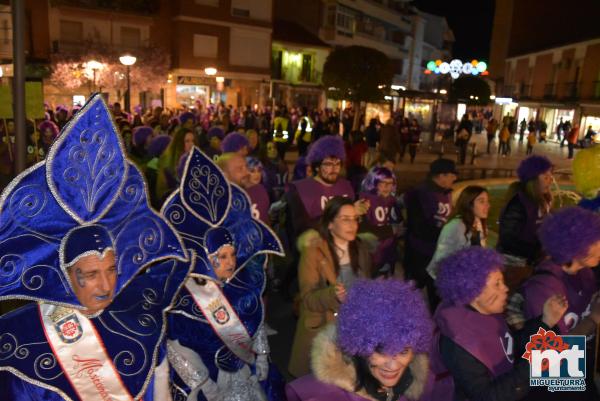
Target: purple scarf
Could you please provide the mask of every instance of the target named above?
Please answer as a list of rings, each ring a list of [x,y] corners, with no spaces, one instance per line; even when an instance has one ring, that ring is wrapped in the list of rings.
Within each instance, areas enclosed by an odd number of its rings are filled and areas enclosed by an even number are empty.
[[[447,337],[461,347],[487,367],[490,372],[494,377],[498,377],[512,369],[514,360],[513,347],[513,340],[505,320],[501,314],[485,315],[471,309],[467,306],[458,306],[442,303],[435,312],[434,319],[442,335]]]
[[[567,274],[560,266],[548,260],[538,266],[533,276],[524,283],[520,291],[525,299],[524,311],[526,319],[542,315],[544,302],[553,294],[561,294],[567,297],[568,303],[568,308],[564,316],[557,324],[561,334],[566,335],[579,321],[588,309],[592,296],[598,289],[594,274],[590,268],[581,269],[574,275]]]

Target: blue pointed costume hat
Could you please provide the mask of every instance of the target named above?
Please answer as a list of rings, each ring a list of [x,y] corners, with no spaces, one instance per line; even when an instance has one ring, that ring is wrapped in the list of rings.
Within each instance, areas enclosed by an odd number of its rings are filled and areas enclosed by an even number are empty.
[[[236,250],[238,272],[254,256],[260,254],[269,254],[284,255],[281,243],[275,233],[261,221],[252,217],[251,204],[247,194],[238,186],[227,181],[222,171],[211,159],[195,147],[187,159],[183,176],[180,186],[166,201],[161,212],[180,234],[187,247],[196,251],[196,266],[192,274],[216,279],[216,275],[208,259],[208,255],[213,253],[225,245],[233,245]]]
[[[146,185],[141,173],[125,156],[124,148],[107,106],[100,95],[94,95],[63,129],[60,136],[50,149],[47,159],[33,166],[16,177],[3,192],[0,202],[0,299],[25,299],[48,302],[78,308],[83,308],[75,295],[66,270],[82,256],[93,254],[103,255],[107,250],[114,250],[118,275],[115,298],[138,272],[153,263],[170,258],[186,261],[187,255],[183,243],[175,230],[157,213],[150,208],[147,199]]]

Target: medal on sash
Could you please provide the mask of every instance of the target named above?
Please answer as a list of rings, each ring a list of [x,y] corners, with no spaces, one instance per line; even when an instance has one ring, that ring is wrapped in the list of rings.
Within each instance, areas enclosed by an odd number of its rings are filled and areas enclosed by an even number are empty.
[[[119,374],[116,369],[91,321],[77,310],[46,304],[40,304],[39,309],[41,322],[48,342],[64,373],[81,400],[90,401],[129,401],[134,400],[122,382]]]
[[[192,296],[195,302],[206,318],[214,331],[229,349],[238,357],[250,365],[255,362],[255,354],[252,348],[253,341],[245,327],[221,290],[218,284],[211,280],[207,280],[205,285],[197,285],[193,279],[188,279],[185,285]]]

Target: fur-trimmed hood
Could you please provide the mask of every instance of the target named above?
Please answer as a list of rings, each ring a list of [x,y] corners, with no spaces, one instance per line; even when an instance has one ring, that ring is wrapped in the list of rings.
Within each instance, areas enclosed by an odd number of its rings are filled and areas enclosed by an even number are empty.
[[[377,401],[362,388],[359,392],[355,391],[356,376],[356,371],[354,366],[336,345],[336,326],[333,324],[328,324],[314,339],[311,352],[312,370],[314,375],[319,381],[336,386],[344,390],[358,395],[368,400]],[[409,366],[411,372],[413,377],[413,381],[403,395],[405,397],[411,400],[418,400],[422,395],[428,380],[429,366],[429,357],[425,354],[416,354]]]

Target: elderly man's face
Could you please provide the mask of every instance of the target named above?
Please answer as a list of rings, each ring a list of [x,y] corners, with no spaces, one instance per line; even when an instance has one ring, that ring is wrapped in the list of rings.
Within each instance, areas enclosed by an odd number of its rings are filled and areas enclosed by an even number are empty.
[[[117,277],[117,270],[115,262],[115,255],[113,251],[108,251],[103,258],[97,255],[92,255],[84,256],[68,269],[68,272],[75,294],[82,306],[86,308],[86,313],[91,315],[109,306],[113,299],[116,287]]]

